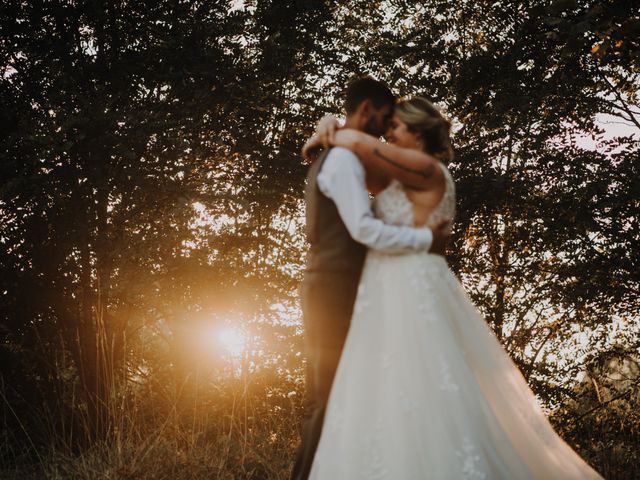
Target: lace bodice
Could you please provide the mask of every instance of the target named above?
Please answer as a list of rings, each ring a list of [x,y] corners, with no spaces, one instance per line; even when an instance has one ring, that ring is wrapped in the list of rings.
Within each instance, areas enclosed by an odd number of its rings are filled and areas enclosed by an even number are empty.
[[[393,179],[389,185],[380,193],[375,198],[373,204],[373,209],[376,216],[388,224],[409,226],[413,225],[413,205],[407,196],[401,183],[397,180]],[[445,190],[441,201],[431,213],[428,218],[426,223],[431,224],[443,220],[453,220],[455,215],[455,185],[451,176],[448,170],[444,165],[440,164],[444,173],[445,181]]]

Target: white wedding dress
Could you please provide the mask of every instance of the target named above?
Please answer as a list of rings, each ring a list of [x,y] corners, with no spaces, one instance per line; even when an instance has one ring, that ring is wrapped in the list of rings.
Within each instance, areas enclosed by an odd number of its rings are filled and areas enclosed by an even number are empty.
[[[498,479],[601,479],[553,430],[520,372],[503,349],[441,256],[425,253],[390,255],[370,250],[365,263],[351,325],[329,399],[323,430],[310,475],[311,480]],[[412,206],[399,182],[393,181],[374,201],[375,214],[389,224],[413,225]],[[446,185],[444,197],[431,215],[428,224],[443,218],[453,219],[455,206],[454,182],[444,166]]]

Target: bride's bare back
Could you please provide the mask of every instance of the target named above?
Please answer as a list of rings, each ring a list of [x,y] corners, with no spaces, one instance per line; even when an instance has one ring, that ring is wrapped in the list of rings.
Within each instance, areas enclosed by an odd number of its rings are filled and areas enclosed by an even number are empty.
[[[445,192],[445,181],[442,175],[433,187],[427,190],[417,190],[404,186],[405,193],[413,206],[414,226],[418,227],[426,225],[427,221],[436,207],[440,204]]]
[[[429,183],[429,188],[416,188],[410,185],[403,184],[403,191],[413,206],[413,226],[420,227],[426,225],[427,221],[435,209],[440,203],[444,195],[446,189],[444,176],[441,168],[438,168],[433,181]],[[376,174],[373,169],[367,168],[367,186],[369,190],[374,196],[381,192],[388,186],[391,180],[389,177],[384,177]]]

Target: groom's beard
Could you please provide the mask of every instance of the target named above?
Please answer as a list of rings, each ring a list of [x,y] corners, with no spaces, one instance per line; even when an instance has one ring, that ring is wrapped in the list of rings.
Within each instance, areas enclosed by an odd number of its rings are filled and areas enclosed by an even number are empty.
[[[376,137],[380,137],[384,133],[380,127],[375,117],[370,117],[363,127],[363,132],[371,135]]]

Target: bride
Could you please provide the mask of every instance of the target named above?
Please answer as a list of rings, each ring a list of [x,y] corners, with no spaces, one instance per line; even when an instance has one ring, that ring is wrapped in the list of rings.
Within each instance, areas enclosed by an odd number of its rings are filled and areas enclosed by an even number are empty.
[[[424,252],[396,255],[368,251],[349,332],[330,395],[325,422],[309,478],[333,480],[349,479],[601,479],[553,430],[521,374],[492,333],[441,256]],[[419,97],[399,102],[387,134],[388,145],[365,133],[346,129],[335,131],[331,117],[320,124],[320,133],[305,145],[307,151],[317,148],[325,136],[331,144],[352,150],[366,167],[368,184],[376,195],[374,213],[388,223],[417,226],[454,218],[455,187],[451,176],[442,161],[451,160],[450,124],[428,100]]]

